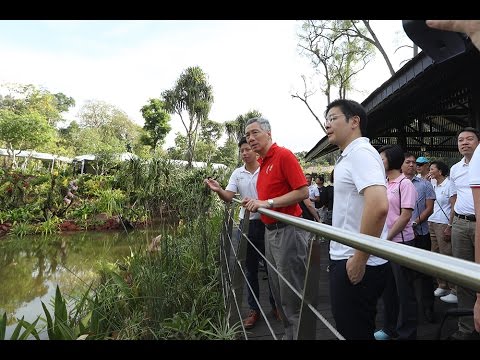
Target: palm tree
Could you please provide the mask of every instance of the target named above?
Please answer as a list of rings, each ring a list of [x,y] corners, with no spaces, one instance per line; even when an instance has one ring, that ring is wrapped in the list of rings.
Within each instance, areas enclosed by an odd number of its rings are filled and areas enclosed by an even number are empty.
[[[164,91],[162,94],[165,102],[165,109],[172,114],[178,114],[186,131],[187,143],[187,152],[186,159],[190,168],[194,157],[198,131],[201,129],[203,121],[207,119],[213,100],[213,91],[211,85],[208,84],[206,75],[200,67],[188,67],[180,76],[173,89]],[[184,110],[188,115],[188,123],[184,116]]]

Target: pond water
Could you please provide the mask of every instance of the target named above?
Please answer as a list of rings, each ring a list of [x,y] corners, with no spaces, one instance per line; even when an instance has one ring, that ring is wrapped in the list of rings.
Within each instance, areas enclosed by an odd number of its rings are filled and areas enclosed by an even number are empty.
[[[41,303],[45,304],[51,313],[51,304],[54,297],[57,284],[66,299],[82,296],[92,281],[97,280],[100,263],[122,261],[133,250],[144,248],[150,243],[152,238],[163,232],[161,224],[145,229],[128,232],[75,232],[67,234],[43,236],[28,236],[23,238],[7,237],[0,239],[0,277],[2,284],[0,288],[0,317],[6,311],[8,324],[5,338],[9,340],[18,320],[23,317],[27,321],[32,322],[40,315],[45,318]],[[39,334],[42,339],[48,338],[45,330]],[[46,324],[40,320],[37,324],[37,329]]]

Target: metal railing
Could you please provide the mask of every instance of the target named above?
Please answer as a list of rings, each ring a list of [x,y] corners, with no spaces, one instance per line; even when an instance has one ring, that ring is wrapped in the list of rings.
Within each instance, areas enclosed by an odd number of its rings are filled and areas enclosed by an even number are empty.
[[[480,292],[480,264],[475,263],[422,249],[404,245],[367,235],[356,233],[301,218],[283,214],[269,209],[259,208],[258,212],[280,221],[300,228],[315,234],[338,242],[397,263],[401,265],[449,282]],[[243,287],[245,283],[251,288],[246,278],[243,268],[245,263],[247,248],[249,220],[249,211],[245,211],[244,219],[239,242],[236,247],[235,240],[232,236],[234,225],[234,203],[241,204],[240,200],[234,198],[233,202],[225,205],[225,214],[220,242],[221,260],[221,275],[226,309],[230,316],[233,323],[241,322],[240,310],[242,305],[243,293]],[[309,244],[306,275],[303,289],[295,289],[268,261],[250,241],[250,243],[264,260],[269,271],[276,271],[281,281],[285,281],[290,288],[302,301],[296,339],[316,339],[316,320],[322,321],[339,340],[344,338],[316,309],[318,294],[320,270],[320,249],[318,240],[312,239]],[[277,338],[257,298],[255,298],[273,338]],[[244,337],[248,338],[245,329],[243,328]]]

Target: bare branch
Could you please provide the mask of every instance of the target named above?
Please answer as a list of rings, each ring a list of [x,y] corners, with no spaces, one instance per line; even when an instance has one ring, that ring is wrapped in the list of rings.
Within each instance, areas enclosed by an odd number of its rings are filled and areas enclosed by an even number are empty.
[[[307,108],[313,116],[315,119],[320,125],[323,131],[326,133],[326,130],[322,122],[319,118],[315,113],[308,102],[308,97],[313,94],[312,92],[308,91],[306,81],[306,79],[304,75],[302,75],[302,79],[304,83],[304,93],[303,97],[298,94],[298,91],[296,94],[292,95],[291,94],[292,98],[296,98],[303,102],[307,107]]]
[[[306,98],[303,98],[297,93],[292,95],[291,94],[292,98],[296,98],[303,102],[307,107],[308,109],[315,119],[320,125],[323,131],[326,133],[326,130],[322,122],[318,117],[310,106]]]
[[[409,45],[403,45],[398,47],[397,47],[394,52],[395,53],[400,49],[405,47],[410,48],[414,49],[413,48],[413,46]]]
[[[368,20],[362,20],[365,26],[374,40],[374,44],[380,52],[384,58],[385,62],[386,62],[389,69],[391,75],[394,76],[395,72],[391,63],[384,49],[370,25]]]

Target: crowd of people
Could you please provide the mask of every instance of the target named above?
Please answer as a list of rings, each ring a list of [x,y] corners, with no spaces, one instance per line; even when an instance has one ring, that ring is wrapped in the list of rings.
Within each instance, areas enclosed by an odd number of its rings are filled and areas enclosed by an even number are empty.
[[[205,183],[227,203],[238,192],[242,198],[241,222],[246,208],[250,213],[249,239],[275,268],[268,270],[268,284],[271,290],[272,311],[277,319],[281,320],[285,331],[284,339],[294,339],[299,319],[301,302],[278,275],[282,276],[299,291],[303,289],[306,272],[306,263],[310,236],[306,231],[257,212],[261,208],[328,224],[334,227],[372,236],[381,241],[391,241],[467,260],[480,262],[480,227],[475,220],[480,214],[480,154],[476,151],[480,137],[479,131],[468,126],[457,133],[458,151],[463,158],[450,168],[442,161],[432,161],[422,154],[418,157],[397,145],[388,145],[375,150],[366,136],[368,117],[362,105],[352,100],[340,99],[329,103],[325,112],[325,127],[328,140],[340,149],[341,153],[330,176],[330,186],[324,187],[325,178],[319,175],[313,183],[312,174],[304,174],[299,162],[291,151],[273,142],[270,122],[261,116],[247,120],[244,137],[239,145],[245,165],[233,172],[225,190],[214,180],[206,178]],[[452,339],[478,339],[480,329],[480,293],[412,270],[393,262],[332,240],[329,245],[329,276],[331,309],[337,329],[347,340],[362,339],[417,339],[418,308],[427,321],[433,322],[434,298],[466,308],[474,308],[474,316],[459,317],[457,331],[451,335]],[[480,50],[480,21],[466,20],[428,20],[427,25],[437,29],[465,32]],[[246,259],[247,277],[258,300],[258,252],[249,246]],[[250,291],[248,295],[250,311],[244,322],[246,328],[252,328],[258,320],[258,307]],[[377,303],[381,298],[384,305],[383,325],[381,329],[376,328]]]

